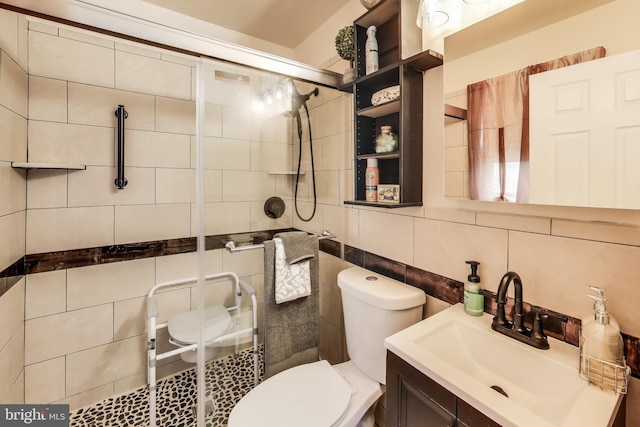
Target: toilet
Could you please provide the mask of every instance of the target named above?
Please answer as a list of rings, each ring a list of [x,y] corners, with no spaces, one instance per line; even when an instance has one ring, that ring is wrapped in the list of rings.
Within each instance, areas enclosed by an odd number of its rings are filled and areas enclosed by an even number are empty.
[[[264,381],[244,396],[233,409],[229,418],[228,427],[373,427],[375,403],[382,396],[386,379],[386,350],[384,346],[385,338],[421,320],[423,306],[426,300],[424,292],[416,288],[357,267],[353,267],[342,271],[338,275],[338,285],[341,290],[347,346],[350,361],[332,366],[324,360],[290,368]]]

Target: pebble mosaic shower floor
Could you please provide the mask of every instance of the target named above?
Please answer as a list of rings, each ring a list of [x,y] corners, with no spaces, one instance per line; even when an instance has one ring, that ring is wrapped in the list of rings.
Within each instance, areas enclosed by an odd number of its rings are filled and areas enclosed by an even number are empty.
[[[206,369],[206,388],[205,393],[208,410],[213,406],[213,411],[206,416],[205,423],[206,427],[226,427],[231,410],[240,398],[253,388],[253,362],[252,349],[241,351],[237,359],[231,355],[209,362]],[[70,427],[116,427],[149,426],[149,392],[146,386],[129,393],[109,398],[91,406],[72,411],[70,415]],[[194,368],[158,381],[157,396],[157,425],[163,427],[190,427],[196,425],[194,410],[196,402],[196,373]],[[263,351],[260,347],[260,379],[263,374]]]

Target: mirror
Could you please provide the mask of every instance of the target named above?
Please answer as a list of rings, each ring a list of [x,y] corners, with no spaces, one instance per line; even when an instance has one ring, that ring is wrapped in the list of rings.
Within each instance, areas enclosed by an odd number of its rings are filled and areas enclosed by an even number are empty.
[[[530,157],[527,165],[531,172],[531,197],[521,202],[535,204],[627,209],[640,209],[640,172],[629,158],[637,159],[640,154],[640,39],[637,19],[640,13],[640,4],[635,0],[564,0],[560,2],[528,0],[446,37],[444,41],[445,133],[445,197],[471,199],[468,148],[467,85],[600,46],[606,49],[605,58],[559,69],[569,76],[582,76],[584,66],[626,55],[631,57],[633,65],[616,89],[633,108],[626,113],[633,120],[625,122],[623,132],[617,132],[611,141],[604,141],[593,128],[581,128],[583,138],[565,138],[570,143],[540,151],[541,140],[553,138],[550,126],[539,117],[532,106],[529,131]],[[546,94],[550,101],[572,109],[580,98],[574,81],[571,92]],[[600,103],[586,122],[593,122],[594,118],[609,115],[620,116]],[[600,170],[606,157],[615,158],[611,172],[588,175],[588,168]],[[600,151],[597,155],[586,154],[580,147],[589,146],[596,140],[611,152]],[[581,77],[595,83],[620,79],[600,75]],[[507,150],[506,175],[511,167],[518,171],[518,161],[510,163]],[[541,99],[531,84],[530,100]],[[541,77],[556,71],[548,71],[531,77],[531,83]],[[610,189],[611,184],[622,183],[622,189]],[[553,82],[537,82],[551,88],[557,84]],[[535,176],[543,176],[547,180],[539,181]],[[546,195],[540,195],[540,189],[546,190]],[[629,171],[626,176],[620,172],[624,169]]]

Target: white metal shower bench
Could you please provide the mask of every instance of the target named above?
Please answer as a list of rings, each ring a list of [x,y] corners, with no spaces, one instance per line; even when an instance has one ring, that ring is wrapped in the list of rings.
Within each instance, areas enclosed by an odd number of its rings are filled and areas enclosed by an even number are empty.
[[[205,276],[204,281],[227,278],[232,278],[235,290],[235,306],[224,308],[230,313],[235,311],[235,321],[232,325],[231,330],[227,333],[203,343],[203,347],[221,342],[235,337],[235,356],[239,354],[240,337],[249,334],[253,335],[254,384],[257,385],[259,381],[259,368],[257,313],[257,300],[255,290],[248,284],[240,280],[236,273],[230,272],[224,272]],[[179,280],[164,282],[156,285],[148,292],[147,301],[148,340],[147,345],[150,427],[156,427],[156,397],[157,389],[156,369],[157,361],[189,351],[198,349],[198,343],[188,345],[162,353],[158,354],[156,350],[157,346],[156,339],[158,330],[168,328],[169,322],[157,324],[157,320],[159,316],[156,292],[161,289],[197,283],[198,277],[194,277]],[[250,327],[241,329],[241,303],[243,291],[247,293],[251,300],[252,319]]]

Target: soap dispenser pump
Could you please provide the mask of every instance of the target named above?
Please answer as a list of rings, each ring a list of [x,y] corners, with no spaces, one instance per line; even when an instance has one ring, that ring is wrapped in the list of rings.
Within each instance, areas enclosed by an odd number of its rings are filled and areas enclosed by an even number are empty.
[[[475,316],[481,316],[484,311],[484,297],[480,292],[480,277],[477,273],[477,270],[480,263],[476,261],[464,261],[471,266],[471,273],[467,278],[464,288],[464,311],[468,314]]]
[[[597,295],[586,295],[595,300],[593,314],[582,319],[581,339],[580,337],[581,354],[580,373],[593,383],[603,388],[615,389],[619,387],[616,367],[625,367],[623,348],[623,342],[618,322],[608,313],[606,306],[607,300],[604,296],[604,290],[593,286],[588,286]]]

